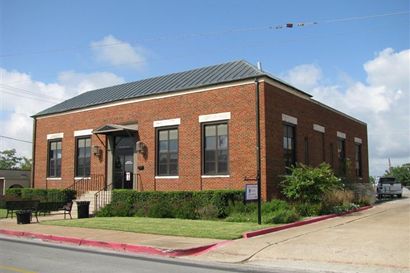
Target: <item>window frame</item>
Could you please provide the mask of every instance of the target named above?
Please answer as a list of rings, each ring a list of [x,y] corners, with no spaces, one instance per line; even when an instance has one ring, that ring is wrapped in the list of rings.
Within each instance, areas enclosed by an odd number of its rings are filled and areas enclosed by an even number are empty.
[[[155,169],[155,176],[158,177],[178,177],[179,175],[179,167],[180,163],[179,156],[180,151],[179,142],[180,141],[179,136],[179,126],[165,126],[161,127],[156,127],[155,130],[155,144],[156,150],[155,154],[156,158]],[[160,156],[160,149],[159,135],[161,131],[167,131],[168,133],[168,146],[167,161],[168,159],[167,166],[167,170],[168,170],[167,174],[159,174]],[[175,174],[170,174],[169,169],[170,161],[169,154],[170,156],[169,147],[169,131],[171,131],[172,130],[176,130],[177,132],[177,173]]]
[[[217,120],[219,121],[205,122],[201,123],[201,172],[202,176],[229,176],[230,174],[230,149],[229,138],[230,140],[229,134],[230,136],[229,127],[229,120]],[[218,138],[219,134],[218,135],[217,126],[220,125],[226,125],[227,129],[227,134],[226,132],[227,140],[227,149],[226,147],[227,155],[226,165],[227,164],[226,172],[219,172],[218,169],[218,164],[217,155],[219,150],[217,148],[217,144],[216,146],[216,150],[215,173],[206,173],[205,170],[205,143],[206,145],[205,138],[205,127],[208,126],[216,126],[216,138]]]
[[[283,122],[282,125],[282,139],[281,143],[283,154],[283,160],[286,171],[288,173],[291,166],[295,166],[297,162],[297,154],[296,150],[297,140],[296,136],[297,132],[297,125],[291,123],[285,122]],[[285,126],[291,128],[292,128],[293,132],[292,145],[293,143],[292,156],[293,160],[291,160],[292,162],[290,166],[288,166],[287,163],[288,162],[287,157],[287,153],[285,153],[284,143],[283,141],[285,137],[284,132],[284,128]],[[288,135],[285,136],[288,137]],[[285,149],[288,150],[290,149]]]
[[[61,178],[62,176],[62,154],[63,146],[62,148],[63,139],[61,138],[56,138],[54,139],[49,139],[47,142],[47,163],[46,174],[46,178]],[[57,174],[57,160],[55,163],[55,174],[51,175],[50,171],[51,171],[50,165],[51,166],[50,162],[51,158],[50,157],[51,145],[52,143],[56,143],[60,142],[61,144],[61,159],[60,170],[60,174],[59,176],[55,175]]]
[[[347,166],[346,147],[346,139],[338,137],[337,140],[337,151],[338,163],[339,171],[341,175],[346,175],[347,173]],[[339,144],[342,143],[340,151],[339,150]]]
[[[309,142],[309,138],[306,136],[304,139],[304,164],[308,166],[310,164],[310,160],[309,149],[310,151]]]
[[[355,143],[355,172],[357,177],[363,177],[363,173],[362,168],[363,168],[362,163],[362,144],[360,143]]]
[[[92,137],[89,135],[84,135],[86,136],[81,136],[75,137],[75,143],[74,160],[75,158],[74,171],[75,177],[77,177],[86,178],[91,177],[91,166],[92,148]],[[90,139],[90,164],[89,168],[90,172],[88,176],[84,175],[80,175],[78,172],[78,141],[82,139]],[[83,168],[83,172],[84,170],[86,168]]]

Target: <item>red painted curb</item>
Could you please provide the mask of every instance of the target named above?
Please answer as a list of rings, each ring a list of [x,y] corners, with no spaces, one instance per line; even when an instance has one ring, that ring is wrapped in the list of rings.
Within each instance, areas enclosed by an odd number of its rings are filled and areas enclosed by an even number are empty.
[[[122,243],[100,241],[83,239],[72,237],[58,236],[54,235],[19,231],[12,230],[0,229],[0,234],[19,237],[23,237],[40,239],[46,241],[51,241],[61,243],[73,244],[78,245],[95,247],[135,253],[144,254],[164,256],[168,257],[191,256],[202,254],[214,249],[227,243],[231,241],[224,241],[217,243],[196,247],[184,249],[164,249],[141,245],[134,245]]]
[[[366,210],[372,207],[373,206],[367,206],[349,211],[339,214],[335,214],[325,215],[310,219],[306,220],[299,221],[292,223],[279,226],[275,227],[272,227],[254,231],[244,233],[243,236],[245,239],[265,234],[280,231],[282,230],[291,228],[305,225],[321,221],[332,218],[349,214],[361,211]]]

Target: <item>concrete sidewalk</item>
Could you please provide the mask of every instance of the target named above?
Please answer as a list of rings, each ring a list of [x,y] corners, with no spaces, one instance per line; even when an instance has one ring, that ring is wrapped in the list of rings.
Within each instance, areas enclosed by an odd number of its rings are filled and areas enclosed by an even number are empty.
[[[222,242],[221,240],[202,238],[197,238],[148,234],[118,231],[72,227],[53,226],[44,224],[33,223],[22,225],[18,225],[15,217],[12,219],[9,218],[0,220],[0,230],[7,230],[19,232],[25,232],[42,234],[74,238],[85,240],[105,242],[110,242],[118,244],[126,244],[140,246],[145,246],[154,248],[163,249],[166,251],[175,250],[185,250],[216,244]],[[39,216],[40,223],[47,220],[65,219],[61,214],[58,215]],[[68,218],[66,221],[70,221]]]
[[[308,269],[320,272],[324,271],[339,272],[410,272],[410,199],[407,191],[406,197],[377,205],[371,209],[303,226],[285,230],[248,239],[240,239],[200,256],[186,258],[204,261],[213,261],[233,263],[246,263],[269,266],[275,268],[294,268],[295,270]]]

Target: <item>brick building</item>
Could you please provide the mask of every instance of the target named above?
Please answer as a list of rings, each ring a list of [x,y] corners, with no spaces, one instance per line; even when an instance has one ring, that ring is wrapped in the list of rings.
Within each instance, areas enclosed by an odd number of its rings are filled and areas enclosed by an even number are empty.
[[[282,81],[244,61],[236,61],[228,63],[128,83],[87,92],[42,111],[34,116],[33,173],[33,187],[38,188],[65,188],[75,183],[87,184],[89,188],[96,190],[107,185],[117,188],[135,189],[141,191],[195,190],[218,189],[244,189],[245,184],[253,183],[260,169],[262,195],[265,199],[278,195],[278,184],[287,167],[297,162],[316,166],[322,162],[328,162],[338,173],[364,181],[368,180],[367,124],[316,101],[308,94]],[[260,142],[260,161],[256,148]]]

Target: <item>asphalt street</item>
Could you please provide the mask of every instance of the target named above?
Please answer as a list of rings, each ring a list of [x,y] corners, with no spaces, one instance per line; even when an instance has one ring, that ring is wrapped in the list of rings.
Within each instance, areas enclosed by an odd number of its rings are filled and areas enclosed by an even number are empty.
[[[254,266],[247,266],[239,264],[229,265],[217,264],[208,262],[204,263],[198,262],[183,261],[170,258],[160,258],[134,255],[89,248],[70,246],[65,246],[47,243],[30,239],[15,239],[8,237],[0,237],[0,273],[7,273],[86,273],[90,272],[107,273],[119,272],[124,273],[130,272],[147,273],[159,272],[174,273],[201,273],[252,272],[296,272],[287,270],[274,271]]]

